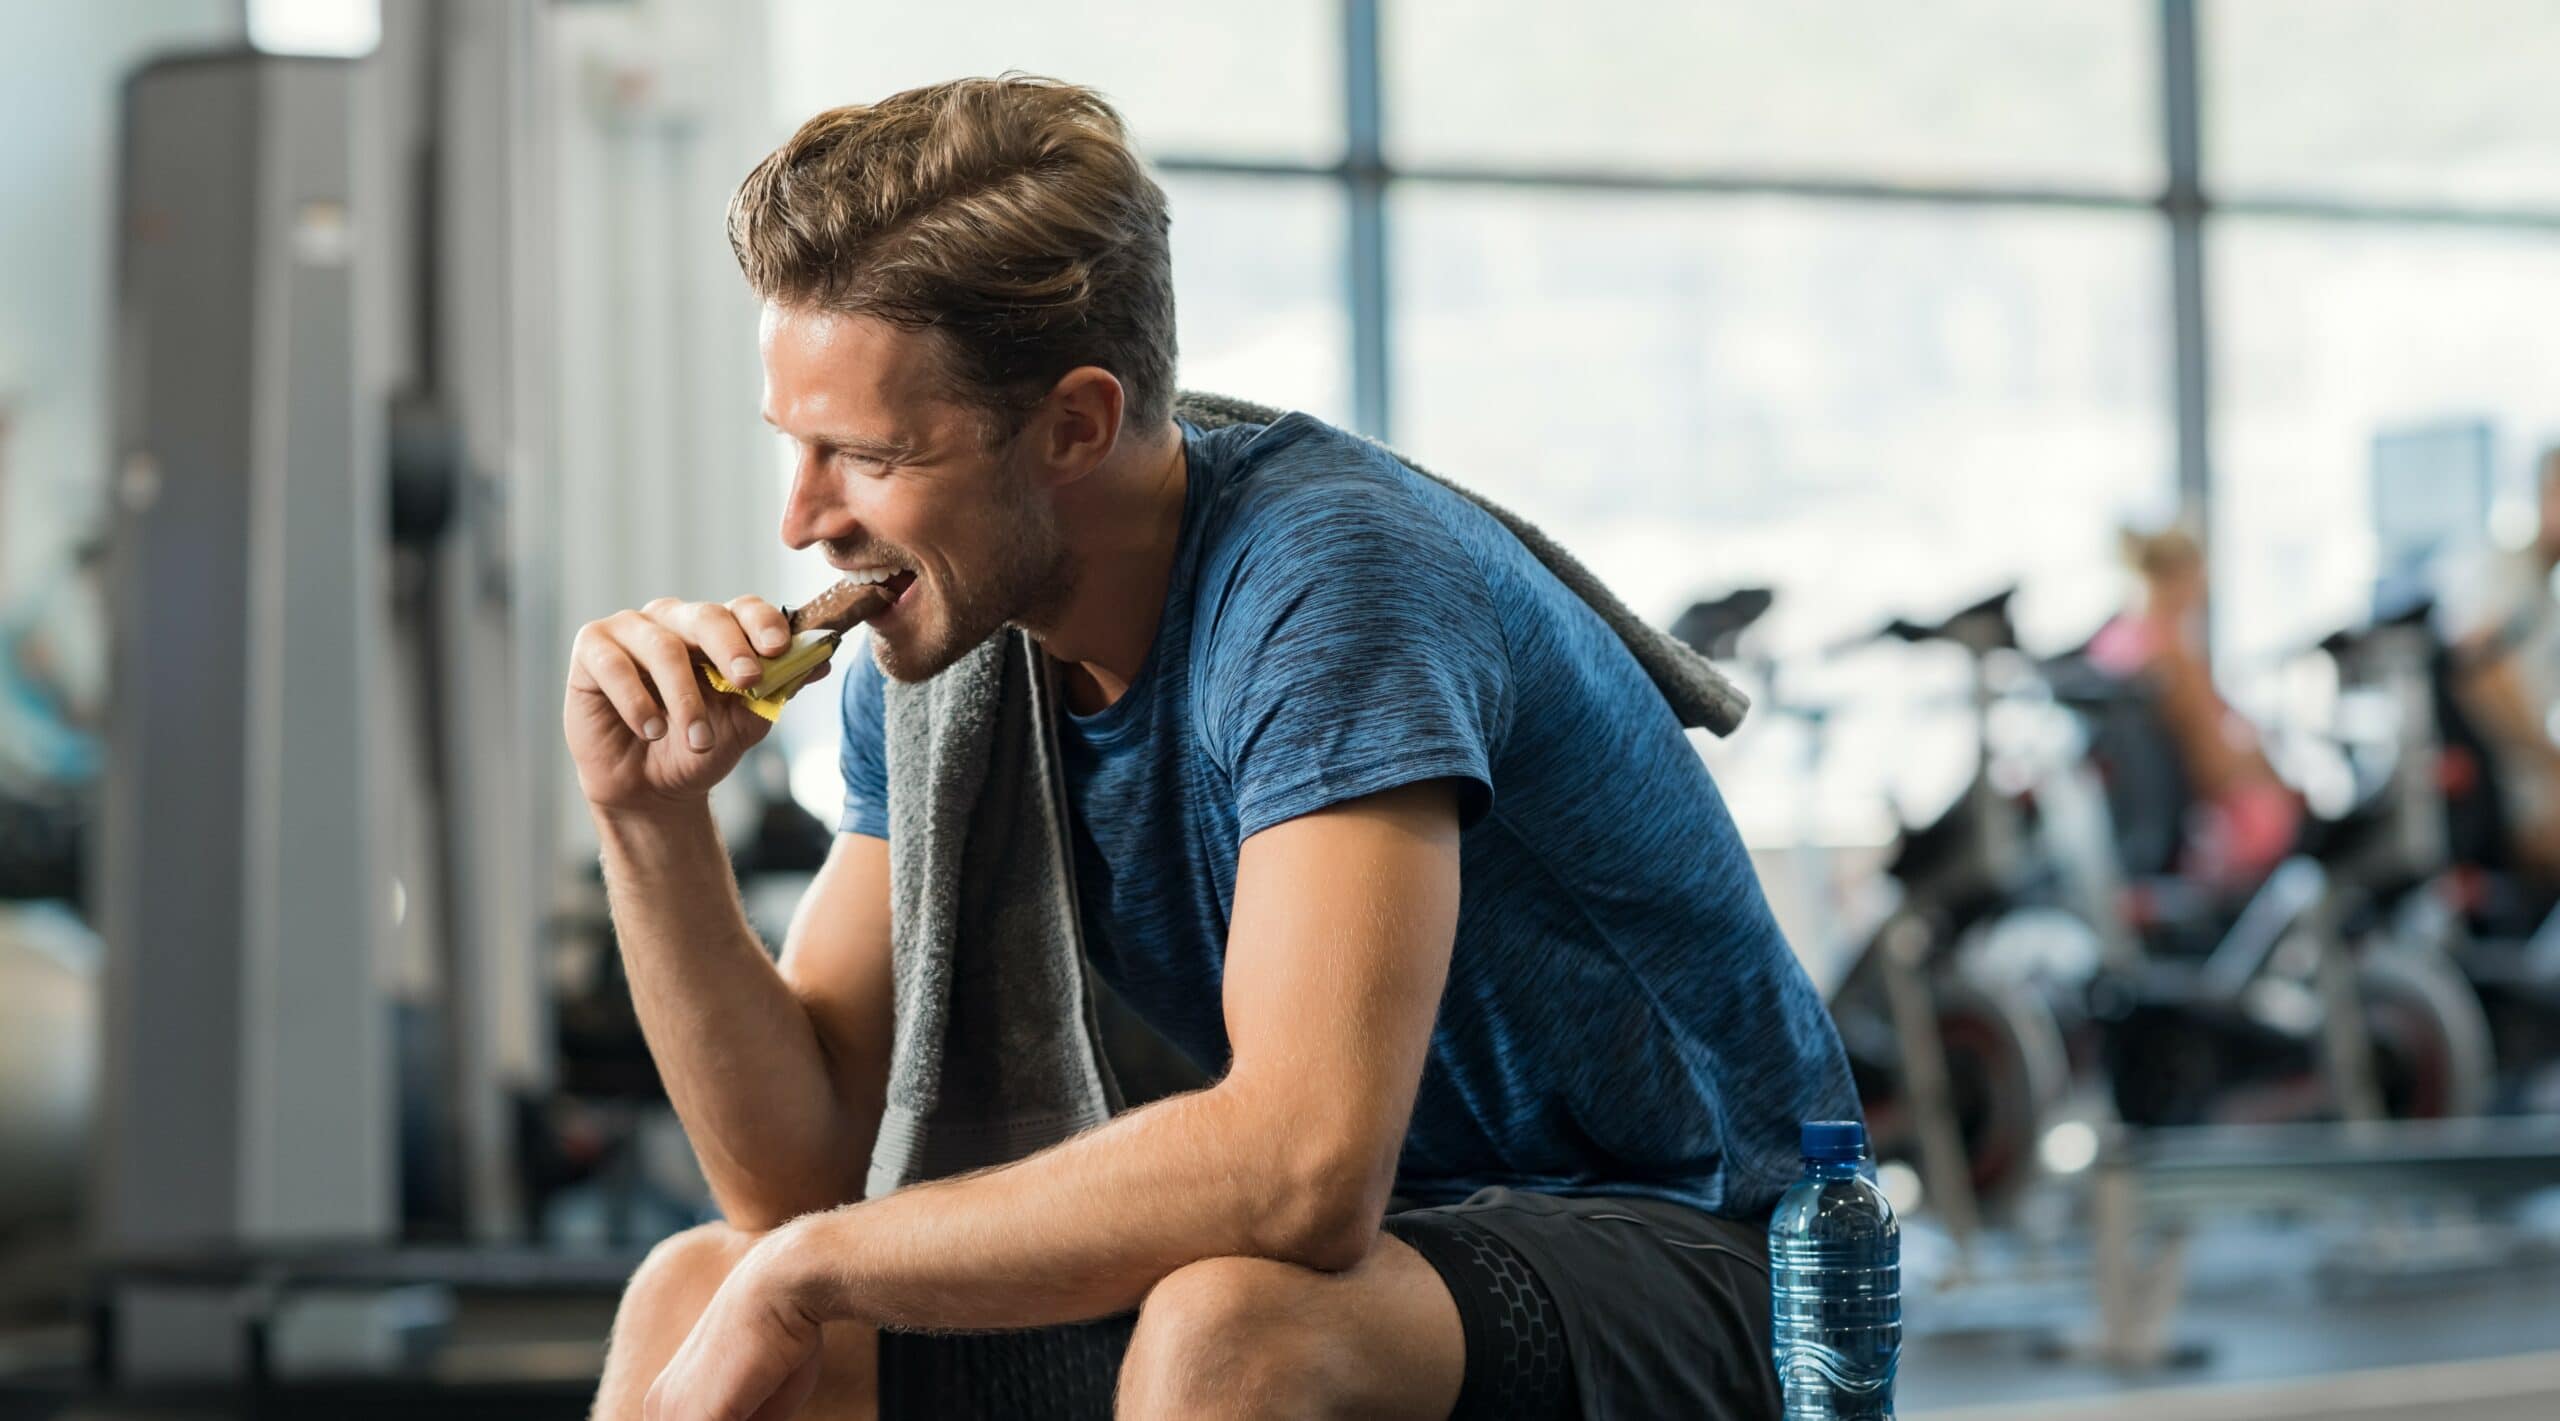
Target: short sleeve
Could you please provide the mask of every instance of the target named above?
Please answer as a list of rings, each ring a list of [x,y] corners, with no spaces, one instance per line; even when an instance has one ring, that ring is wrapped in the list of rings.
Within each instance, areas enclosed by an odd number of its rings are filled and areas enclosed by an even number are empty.
[[[865,641],[840,650],[837,659],[841,675],[840,771],[844,788],[843,808],[837,828],[839,833],[856,833],[885,840],[889,837],[885,745],[885,680]]]
[[[1216,570],[1208,633],[1198,665],[1202,735],[1234,788],[1241,837],[1345,801],[1429,779],[1461,780],[1461,823],[1470,826],[1492,807],[1492,767],[1510,716],[1509,662],[1486,578],[1468,551],[1414,494],[1392,484],[1347,487],[1330,481],[1318,492],[1295,492],[1255,517],[1235,553]]]

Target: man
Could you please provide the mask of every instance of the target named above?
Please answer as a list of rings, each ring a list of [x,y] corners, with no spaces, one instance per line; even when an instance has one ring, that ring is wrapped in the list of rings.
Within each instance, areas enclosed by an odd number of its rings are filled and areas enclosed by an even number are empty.
[[[565,716],[643,1026],[726,1221],[669,1240],[634,1277],[616,1324],[598,1415],[870,1415],[877,1329],[1018,1329],[1135,1312],[1116,1407],[1126,1417],[1776,1414],[1763,1231],[1803,1118],[1854,1114],[1845,1062],[1819,1001],[1775,927],[1715,789],[1661,696],[1603,622],[1481,509],[1309,416],[1211,431],[1173,419],[1174,329],[1164,206],[1102,99],[1075,86],[1013,78],[963,81],[818,115],[750,175],[731,208],[731,241],[763,307],[766,416],[797,453],[783,536],[898,593],[843,676],[845,816],[775,964],[744,925],[704,798],[765,727],[732,697],[704,694],[697,658],[745,680],[786,631],[767,602],[655,603],[587,625],[573,649]],[[884,682],[928,679],[1009,624],[1032,632],[1055,668],[1089,955],[1117,993],[1213,1078],[1013,1164],[861,1199],[892,1034]]]

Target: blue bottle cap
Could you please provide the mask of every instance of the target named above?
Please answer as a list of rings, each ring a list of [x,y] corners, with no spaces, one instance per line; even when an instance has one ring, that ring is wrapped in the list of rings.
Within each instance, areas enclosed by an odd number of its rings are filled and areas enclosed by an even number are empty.
[[[1805,1160],[1824,1162],[1848,1162],[1864,1159],[1866,1152],[1866,1132],[1862,1122],[1853,1120],[1819,1120],[1803,1122],[1801,1129],[1801,1153]]]

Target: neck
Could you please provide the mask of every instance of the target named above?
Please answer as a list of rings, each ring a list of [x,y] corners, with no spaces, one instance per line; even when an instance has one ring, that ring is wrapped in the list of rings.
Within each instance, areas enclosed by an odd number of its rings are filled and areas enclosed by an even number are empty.
[[[1119,700],[1142,670],[1160,621],[1179,544],[1188,478],[1185,444],[1178,426],[1168,424],[1154,440],[1115,454],[1078,485],[1073,498],[1062,502],[1061,519],[1076,571],[1075,587],[1063,608],[1036,632],[1049,657],[1060,665],[1067,704],[1077,713],[1092,714]]]

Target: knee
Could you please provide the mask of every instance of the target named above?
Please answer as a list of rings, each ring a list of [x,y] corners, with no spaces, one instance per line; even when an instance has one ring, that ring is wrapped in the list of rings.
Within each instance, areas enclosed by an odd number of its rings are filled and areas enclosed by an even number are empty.
[[[757,1236],[718,1222],[703,1224],[670,1236],[653,1247],[627,1283],[617,1317],[626,1321],[636,1313],[653,1313],[671,1310],[697,1314],[756,1241]]]
[[[1315,1318],[1303,1307],[1304,1269],[1271,1260],[1223,1256],[1185,1266],[1160,1281],[1145,1299],[1123,1366],[1121,1392],[1123,1416],[1287,1416],[1316,1410],[1327,1389],[1326,1347]]]

